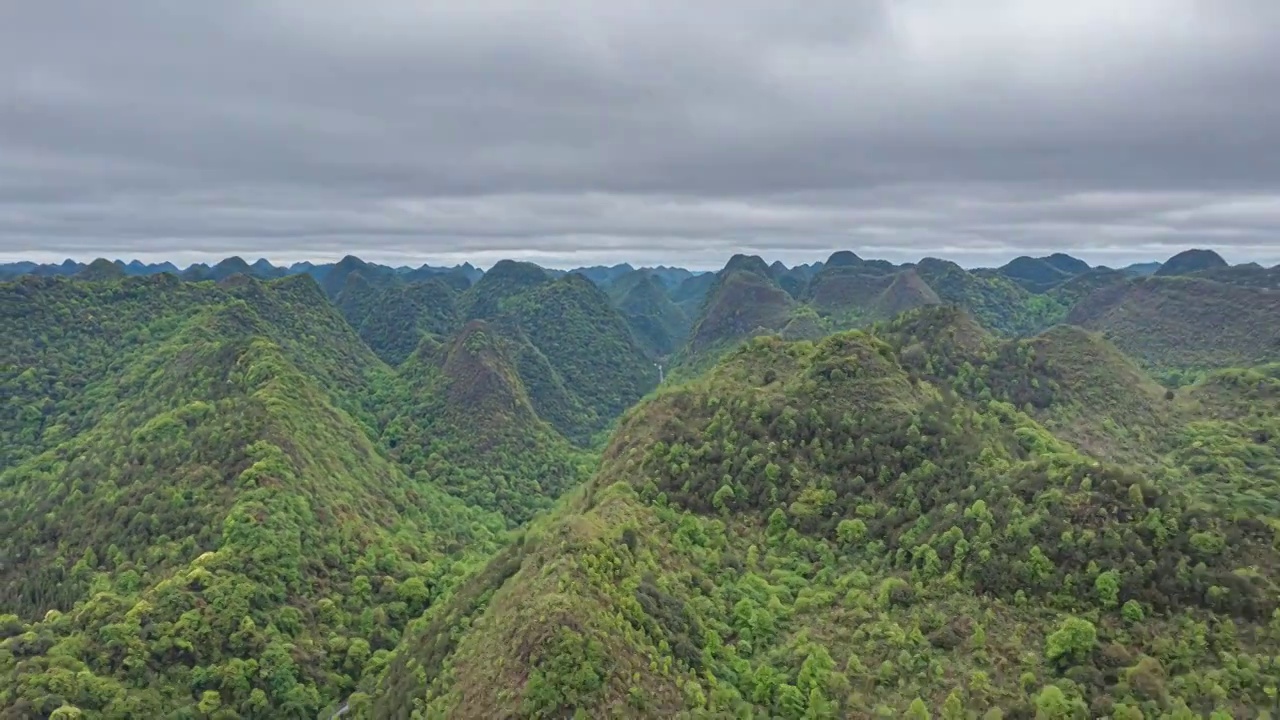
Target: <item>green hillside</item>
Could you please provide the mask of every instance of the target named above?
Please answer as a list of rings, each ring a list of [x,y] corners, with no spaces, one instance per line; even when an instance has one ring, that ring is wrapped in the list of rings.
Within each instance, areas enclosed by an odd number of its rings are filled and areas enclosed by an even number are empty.
[[[0,480],[0,627],[0,706],[7,717],[45,717],[74,707],[89,717],[313,717],[336,702],[397,645],[405,625],[427,607],[465,555],[495,546],[502,519],[472,508],[428,483],[412,483],[370,440],[370,431],[341,406],[377,392],[377,364],[307,278],[219,287],[158,276],[103,283],[27,281],[4,287],[4,334],[21,342],[6,345],[4,387],[26,392],[30,375],[59,391],[40,408],[44,430],[6,458]],[[38,322],[49,315],[61,318],[51,326]],[[25,296],[15,316],[15,295]]]
[[[473,506],[497,512],[514,524],[528,520],[536,511],[548,508],[563,493],[589,475],[590,459],[576,450],[537,414],[515,365],[519,347],[483,321],[471,321],[448,344],[425,343],[403,368],[412,401],[389,423],[381,439],[414,479],[436,483]]]
[[[1103,287],[1077,303],[1068,316],[1067,321],[1102,333],[1124,352],[1154,372],[1193,371],[1260,364],[1280,360],[1280,294],[1267,290],[1185,277],[1154,277],[1136,279]]]
[[[455,331],[459,324],[459,292],[442,276],[410,282],[384,282],[379,285],[370,284],[360,272],[349,274],[345,287],[335,299],[335,303],[369,348],[390,365],[399,365],[411,355],[425,337],[443,338]]]
[[[766,267],[764,274],[748,269],[731,269],[727,266],[717,276],[693,325],[689,342],[677,361],[700,368],[740,342],[755,335],[779,332],[788,324],[799,304],[769,276]]]
[[[1039,259],[1026,256],[1021,256],[998,269],[997,273],[1011,280],[1031,292],[1036,293],[1042,293],[1073,276],[1044,259]]]
[[[460,302],[460,314],[465,319],[489,319],[499,314],[505,301],[527,290],[551,281],[551,278],[544,269],[531,263],[504,260],[497,263],[476,282],[463,296]]]
[[[527,378],[534,406],[543,417],[553,421],[568,436],[584,441],[623,412],[657,384],[657,369],[637,342],[623,317],[611,304],[607,295],[584,277],[571,273],[556,280],[537,284],[524,292],[510,296],[501,306],[495,322],[524,334],[554,372],[557,381],[587,412],[576,417],[555,402],[555,398],[540,391],[542,384]],[[485,284],[486,276],[477,286]]]
[[[1035,295],[1008,279],[997,276],[985,276],[968,272],[955,263],[927,257],[915,266],[916,272],[933,290],[943,302],[965,308],[984,326],[998,333],[1017,336],[1034,333],[1057,322],[1065,315],[1067,308],[1049,295]]]
[[[732,353],[702,380],[666,391],[626,416],[591,484],[428,613],[391,662],[384,677],[352,703],[356,718],[669,716],[818,718],[923,716],[1110,717],[1198,716],[1214,710],[1245,718],[1270,705],[1280,673],[1270,661],[1280,647],[1272,617],[1277,608],[1275,521],[1269,510],[1243,501],[1255,481],[1230,449],[1195,441],[1196,462],[1177,452],[1136,463],[1114,464],[1056,435],[1010,402],[1021,386],[1013,367],[1083,380],[1096,357],[1114,352],[1079,330],[1061,330],[1028,342],[992,341],[950,309],[908,317],[885,333],[894,342],[936,334],[953,353],[980,352],[987,368],[963,360],[954,372],[928,346],[914,351],[856,331],[812,343],[760,338]],[[1250,416],[1274,425],[1274,372],[1240,378],[1247,390],[1223,389],[1223,377],[1196,387],[1173,430],[1149,439],[1153,452],[1182,433],[1201,434],[1213,398],[1213,417]],[[967,373],[991,379],[984,398],[953,391]],[[1043,409],[1096,402],[1088,390],[1044,399]]]
[[[878,296],[886,290],[893,281],[894,275],[877,268],[858,263],[854,264],[829,264],[810,279],[803,298],[821,312],[864,314]]]
[[[648,717],[814,720],[832,718],[1266,718],[1280,709],[1280,298],[1261,266],[1218,264],[1200,253],[1169,259],[1161,276],[1137,278],[1058,253],[975,271],[938,258],[900,266],[840,250],[825,262],[794,267],[736,254],[718,274],[620,265],[565,272],[507,260],[490,269],[381,266],[356,259],[285,269],[235,258],[178,274],[136,262],[12,263],[16,277],[0,289],[0,720],[157,717],[195,720]]]
[[[683,346],[687,340],[691,329],[691,323],[687,315],[670,297],[659,279],[647,270],[637,270],[616,279],[609,291],[614,304],[622,314],[638,345],[652,358],[663,358],[671,355]]]
[[[1169,258],[1154,273],[1155,277],[1187,275],[1201,271],[1216,269],[1227,267],[1226,261],[1215,251],[1200,249],[1191,249],[1181,252]]]
[[[1280,289],[1280,265],[1266,268],[1254,263],[1240,265],[1211,267],[1191,273],[1192,277],[1257,288],[1271,289],[1275,290]]]

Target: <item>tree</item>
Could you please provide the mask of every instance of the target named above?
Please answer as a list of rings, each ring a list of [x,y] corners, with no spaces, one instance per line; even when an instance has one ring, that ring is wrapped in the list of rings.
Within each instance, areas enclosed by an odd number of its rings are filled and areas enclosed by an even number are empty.
[[[209,690],[202,693],[201,698],[197,706],[198,711],[206,715],[211,715],[218,710],[221,705],[221,699],[220,695],[217,691]]]
[[[770,515],[768,521],[768,530],[771,537],[779,537],[786,533],[788,526],[786,513],[780,508],[776,508]]]
[[[1096,645],[1097,635],[1095,626],[1089,621],[1076,617],[1068,617],[1060,626],[1058,630],[1047,637],[1045,654],[1048,660],[1061,664],[1073,664],[1084,661],[1093,651]]]
[[[909,720],[930,720],[931,716],[924,702],[921,698],[917,697],[911,702],[905,715]]]
[[[867,532],[867,528],[865,522],[860,519],[844,519],[839,522],[836,529],[837,540],[847,547],[853,546],[860,542],[865,536]]]
[[[806,697],[796,686],[789,684],[781,684],[778,689],[778,702],[784,717],[790,720],[802,720],[806,710]]]
[[[1144,611],[1141,604],[1134,600],[1129,600],[1124,603],[1121,612],[1123,618],[1130,623],[1136,623],[1141,622],[1144,618]]]
[[[1069,720],[1075,716],[1076,705],[1066,697],[1062,690],[1055,685],[1048,685],[1036,696],[1035,703],[1037,710],[1036,716],[1037,720]]]
[[[1095,587],[1100,603],[1106,608],[1114,608],[1118,603],[1120,584],[1120,577],[1118,572],[1114,570],[1110,570],[1099,574],[1095,581]]]
[[[712,505],[717,509],[723,512],[727,511],[729,503],[734,499],[735,493],[730,485],[724,484],[715,492],[712,498]]]

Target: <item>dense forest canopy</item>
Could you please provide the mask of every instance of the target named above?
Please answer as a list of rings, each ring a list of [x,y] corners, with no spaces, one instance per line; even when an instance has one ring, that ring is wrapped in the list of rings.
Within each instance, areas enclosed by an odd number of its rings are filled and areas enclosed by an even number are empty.
[[[1189,250],[1155,266],[1094,267],[1061,252],[978,270],[933,257],[903,266],[845,251],[799,267],[738,254],[716,273],[624,264],[560,271],[508,260],[491,267],[390,267],[358,259],[284,267],[237,257],[189,267],[116,261],[0,264],[0,680],[0,718],[406,718],[581,717],[1270,718],[1280,703],[1280,267],[1231,266],[1213,251]]]

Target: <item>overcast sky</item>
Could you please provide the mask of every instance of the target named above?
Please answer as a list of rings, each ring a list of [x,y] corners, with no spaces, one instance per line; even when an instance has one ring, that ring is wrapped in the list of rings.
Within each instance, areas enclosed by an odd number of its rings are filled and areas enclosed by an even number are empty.
[[[939,255],[969,265],[1000,264],[1016,255],[1066,250],[1098,264],[1160,259],[1188,246],[1217,248],[1230,262],[1280,263],[1280,3],[1275,0],[724,0],[440,0],[109,0],[5,0],[0,3],[0,259],[131,258],[185,262],[238,254],[281,261],[337,258],[348,253],[390,263],[491,263],[507,256],[558,266],[619,262],[715,267],[744,250],[792,263],[821,259],[836,248],[899,261]]]

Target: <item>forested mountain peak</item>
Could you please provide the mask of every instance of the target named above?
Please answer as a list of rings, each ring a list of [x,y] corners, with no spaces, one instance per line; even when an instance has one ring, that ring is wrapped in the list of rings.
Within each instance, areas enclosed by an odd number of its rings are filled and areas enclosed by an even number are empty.
[[[768,264],[760,257],[756,255],[734,254],[720,272],[721,276],[736,272],[750,272],[765,278],[772,278],[773,274]]]
[[[181,278],[141,263],[19,264],[20,276],[0,287],[0,717],[330,717],[356,718],[642,716],[827,718],[916,716],[935,708],[945,717],[1182,717],[1192,713],[1254,717],[1280,683],[1276,531],[1280,507],[1280,299],[1261,265],[1215,266],[1182,276],[1137,278],[1057,254],[974,271],[938,258],[904,266],[836,254],[830,262],[788,267],[743,254],[715,273],[603,266],[566,272],[504,260],[471,286],[466,269],[376,265],[356,258],[289,271],[234,257]]]
[[[967,336],[965,314],[943,307],[916,310],[885,331],[917,338],[906,348],[857,331],[811,343],[756,338],[730,353],[707,376],[661,394],[626,416],[605,452],[603,467],[587,489],[479,573],[460,595],[434,612],[374,692],[373,717],[405,717],[415,698],[433,713],[484,716],[599,713],[624,705],[637,713],[855,717],[871,708],[891,717],[918,703],[1033,715],[1050,694],[1092,716],[1127,707],[1217,707],[1242,712],[1268,700],[1260,688],[1226,699],[1200,687],[1193,678],[1236,676],[1234,657],[1259,657],[1275,646],[1267,624],[1276,604],[1274,575],[1280,561],[1262,508],[1219,514],[1204,511],[1246,486],[1186,484],[1174,465],[1148,455],[1144,467],[1120,466],[1055,434],[1010,402],[1056,375],[1071,394],[1101,366],[1117,369],[1117,386],[1142,374],[1096,335],[1063,326],[1030,341],[966,342],[977,354],[949,368],[932,355],[930,335]],[[1195,422],[1143,440],[1178,461],[1199,446],[1183,435]],[[1198,629],[1232,647],[1227,653],[1171,637],[1176,628]],[[979,378],[999,381],[1005,371],[1026,379],[971,395]],[[1092,398],[1072,394],[1043,407],[1073,407]],[[1179,404],[1177,413],[1201,412],[1158,394],[1151,407]],[[1138,423],[1143,418],[1110,411],[1109,422]],[[982,682],[957,688],[952,678],[977,674]],[[908,686],[884,679],[914,677]],[[1235,627],[1225,638],[1212,628]]]
[[[8,435],[7,448],[33,443],[34,453],[9,453],[0,467],[0,519],[6,562],[0,570],[0,594],[5,612],[20,611],[21,632],[0,642],[3,671],[5,712],[46,717],[66,703],[91,716],[155,717],[207,703],[208,692],[191,682],[206,672],[235,682],[214,682],[209,692],[250,717],[313,715],[339,700],[335,676],[360,677],[374,651],[393,648],[407,622],[428,604],[437,575],[452,566],[451,554],[464,544],[479,549],[492,542],[503,521],[453,499],[430,484],[414,484],[375,447],[368,428],[353,416],[371,394],[378,366],[308,277],[263,283],[239,274],[240,281],[221,286],[184,283],[162,276],[103,282],[56,281],[16,307],[5,300],[5,384],[22,406],[43,400],[48,423],[37,437]],[[64,678],[54,690],[46,682],[51,675]]]
[[[893,275],[891,283],[875,301],[870,313],[876,318],[889,318],[921,306],[941,304],[941,300],[937,293],[924,281],[914,269],[909,268]]]
[[[832,312],[867,309],[874,301],[893,281],[892,275],[881,268],[859,262],[850,264],[827,264],[809,280],[802,297],[820,311]]]
[[[499,338],[484,320],[474,320],[467,323],[457,334],[444,354],[441,370],[445,378],[446,396],[455,413],[480,417],[499,415],[506,421],[529,421],[536,417],[526,392],[515,369],[514,361],[503,347]]]
[[[998,272],[1016,282],[1032,292],[1042,292],[1070,278],[1071,274],[1049,262],[1047,258],[1038,259],[1027,256],[1022,256],[999,268]]]
[[[76,272],[75,277],[81,280],[96,281],[112,280],[126,277],[123,269],[114,263],[104,258],[98,258],[82,269]]]
[[[469,318],[486,318],[495,316],[500,310],[503,301],[520,293],[544,283],[549,283],[551,279],[543,268],[531,263],[505,260],[498,262],[475,283],[466,293],[463,300],[464,315]]]
[[[857,265],[863,262],[862,258],[851,251],[845,250],[841,250],[832,253],[825,262],[824,267],[835,267],[852,266]]]
[[[248,275],[253,272],[253,268],[242,258],[238,256],[231,256],[217,263],[212,269],[217,277],[221,277],[233,274],[240,273]]]
[[[1212,250],[1198,249],[1190,249],[1176,254],[1168,259],[1153,273],[1157,276],[1168,276],[1187,275],[1199,271],[1228,266],[1226,262],[1219,254]]]
[[[1087,262],[1064,253],[1059,252],[1040,258],[1044,261],[1059,270],[1070,275],[1077,275],[1088,271],[1092,268]]]
[[[1066,318],[1068,322],[1103,332],[1122,350],[1153,371],[1162,372],[1178,369],[1204,369],[1257,364],[1274,360],[1280,347],[1280,325],[1274,321],[1280,314],[1280,295],[1269,290],[1187,277],[1156,276],[1105,285],[1077,303]]]
[[[611,288],[614,303],[625,318],[637,342],[652,358],[667,357],[682,347],[687,340],[691,326],[688,316],[669,296],[666,289],[657,277],[647,270],[639,270],[619,278]]]
[[[738,263],[731,262],[716,277],[703,303],[701,312],[694,324],[689,346],[691,352],[702,352],[731,343],[761,332],[776,332],[785,325],[796,302],[770,276],[762,260],[735,256],[740,259]]]

